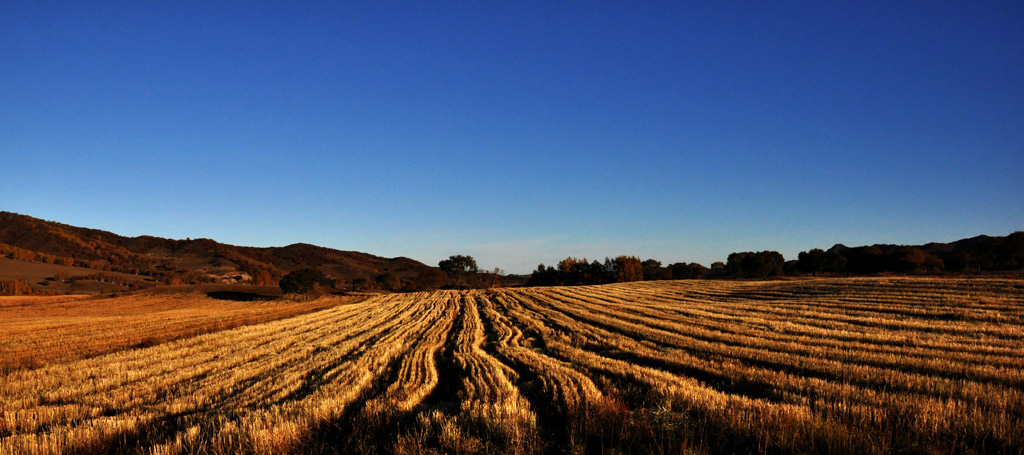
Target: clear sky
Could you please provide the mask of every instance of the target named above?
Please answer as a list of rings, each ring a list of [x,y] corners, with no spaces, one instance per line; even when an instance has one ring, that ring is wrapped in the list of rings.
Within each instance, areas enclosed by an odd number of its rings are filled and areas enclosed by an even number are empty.
[[[204,237],[238,245],[277,246],[303,242],[385,256],[407,256],[432,265],[452,254],[473,254],[480,266],[522,273],[572,255],[596,260],[626,254],[672,262],[722,262],[733,251],[778,250],[788,259],[809,248],[880,243],[915,244],[1024,230],[1024,2],[862,2],[314,2],[146,1],[62,2],[0,1],[0,209],[131,236]]]

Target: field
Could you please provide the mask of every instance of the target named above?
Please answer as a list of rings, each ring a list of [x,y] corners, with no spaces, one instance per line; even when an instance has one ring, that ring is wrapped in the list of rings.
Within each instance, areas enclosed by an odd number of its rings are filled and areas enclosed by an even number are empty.
[[[586,287],[540,288],[382,295],[358,302],[331,297],[318,300],[318,311],[206,333],[168,336],[147,344],[126,340],[127,335],[106,337],[114,325],[95,325],[91,335],[56,323],[54,311],[31,311],[55,303],[45,300],[0,300],[0,327],[5,329],[16,307],[23,327],[48,327],[34,331],[3,332],[0,349],[3,357],[38,349],[45,359],[0,373],[0,454],[113,453],[194,454],[275,453],[1024,453],[1024,281],[991,279],[867,278],[757,282],[697,281],[648,282]],[[149,318],[138,330],[162,333],[161,324],[177,327],[183,315]],[[179,296],[122,297],[170,310]],[[263,301],[230,304],[285,307],[310,303]],[[93,346],[84,353],[74,354],[80,345]]]
[[[273,299],[277,287],[216,286],[169,287],[116,298],[88,295],[50,296],[46,297],[10,296],[0,298],[0,371],[26,367],[37,367],[47,363],[85,358],[120,350],[150,346],[176,339],[284,318],[357,301],[363,298],[326,299],[284,304]]]
[[[111,282],[103,282],[83,277],[98,275],[101,271],[87,268],[38,262],[10,259],[0,254],[0,280],[21,280],[27,285],[33,288],[35,292],[59,294],[76,293],[101,293],[127,290],[128,286]],[[151,285],[155,283],[149,277],[127,273],[113,272],[101,272],[105,276],[119,283],[141,285]],[[54,280],[60,275],[69,278],[62,281]],[[77,277],[73,281],[70,277]]]

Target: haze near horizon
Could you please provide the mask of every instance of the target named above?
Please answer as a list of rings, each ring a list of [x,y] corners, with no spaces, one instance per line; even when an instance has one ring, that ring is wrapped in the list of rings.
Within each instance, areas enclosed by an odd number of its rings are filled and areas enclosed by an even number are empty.
[[[809,248],[878,243],[914,244],[1011,233],[1024,227],[1024,4],[932,2],[923,4],[789,2],[782,4],[569,3],[465,4],[373,3],[82,4],[59,2],[0,3],[0,152],[6,173],[0,181],[0,210],[132,236],[205,237],[236,245],[277,246],[301,242],[389,257],[406,256],[433,265],[452,254],[471,254],[481,267],[520,273],[572,256],[596,259],[624,254],[673,262],[723,262],[731,251],[778,250],[788,259]]]

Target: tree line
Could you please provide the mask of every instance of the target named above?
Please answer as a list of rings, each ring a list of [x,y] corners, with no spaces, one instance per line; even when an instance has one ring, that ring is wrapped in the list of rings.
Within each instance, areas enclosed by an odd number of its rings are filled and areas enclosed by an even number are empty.
[[[849,248],[838,245],[826,251],[817,248],[799,253],[796,259],[787,261],[781,253],[774,250],[734,252],[723,262],[714,262],[710,268],[698,263],[676,262],[666,266],[657,260],[624,255],[599,261],[569,256],[554,265],[539,264],[526,281],[525,286],[559,286],[590,285],[637,281],[699,279],[765,279],[778,276],[827,275],[931,274],[989,271],[1024,270],[1024,232],[1016,232],[1006,237],[983,238],[969,244],[947,247],[947,252],[937,254],[915,246],[878,245]],[[481,272],[472,256],[457,255],[441,261],[438,266],[447,278],[445,288],[487,288],[501,282],[502,274],[500,268],[492,272]]]
[[[917,274],[960,273],[1014,271],[1024,270],[1024,231],[1019,231],[1004,237],[993,237],[970,239],[947,245],[917,247],[913,246],[877,245],[850,248],[838,245],[826,251],[815,249],[800,253],[796,262],[787,268],[787,273],[866,275],[886,273]]]
[[[612,259],[606,257],[603,262],[569,257],[561,261],[555,266],[545,266],[542,262],[532,274],[525,285],[532,286],[585,285],[648,280],[690,279],[703,278],[708,268],[696,263],[675,263],[666,267],[659,261],[652,259],[641,261],[637,256],[623,256]]]
[[[552,266],[541,264],[531,274],[526,286],[589,285],[646,280],[771,278],[776,276],[829,275],[925,274],[1018,271],[1024,271],[1024,230],[1002,237],[990,237],[964,240],[951,245],[923,247],[891,245],[875,245],[850,248],[838,245],[828,250],[816,249],[800,252],[795,260],[788,260],[776,250],[737,252],[730,254],[725,262],[715,262],[709,268],[697,263],[679,262],[666,266],[654,259],[641,260],[634,256],[619,256],[613,259],[607,258],[602,262],[569,257]]]

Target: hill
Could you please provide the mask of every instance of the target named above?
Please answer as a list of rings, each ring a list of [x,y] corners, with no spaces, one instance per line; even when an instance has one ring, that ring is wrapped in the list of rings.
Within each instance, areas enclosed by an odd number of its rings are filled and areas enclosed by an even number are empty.
[[[437,269],[405,257],[385,258],[361,252],[343,251],[301,243],[282,247],[248,247],[225,244],[209,239],[194,239],[177,240],[150,236],[128,237],[100,230],[73,226],[8,212],[0,212],[0,255],[12,260],[0,262],[0,281],[7,281],[8,285],[60,292],[89,290],[83,287],[65,286],[72,279],[85,282],[88,276],[97,279],[108,279],[120,289],[143,287],[160,284],[237,283],[272,284],[288,272],[305,267],[315,267],[332,276],[345,286],[358,286],[373,283],[375,278],[387,272],[398,275],[409,289],[428,289],[442,284],[443,274]],[[100,271],[106,276],[96,276]]]
[[[981,272],[1018,271],[1024,270],[1024,231],[1018,231],[1005,236],[992,236],[982,235],[946,243],[933,242],[923,245],[907,245],[877,244],[868,246],[848,247],[842,244],[835,245],[827,251],[841,253],[848,260],[848,272],[857,273],[872,273],[895,269],[899,270],[900,255],[906,255],[907,250],[918,250],[922,254],[917,257],[926,263],[924,269],[930,269],[926,266],[929,261],[934,265],[932,272],[942,271],[955,273],[972,272]]]

